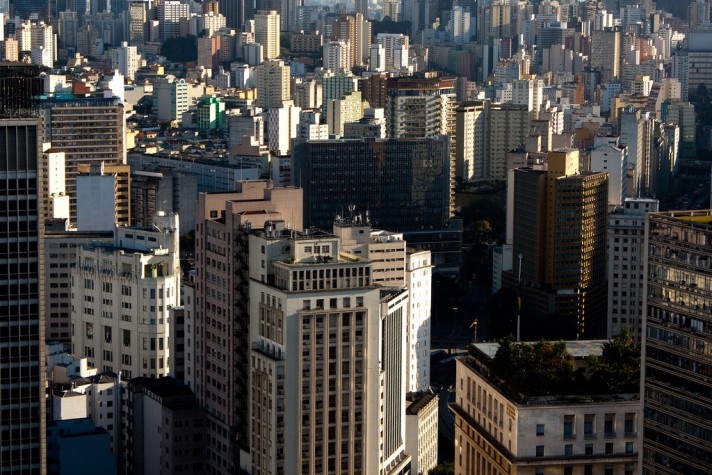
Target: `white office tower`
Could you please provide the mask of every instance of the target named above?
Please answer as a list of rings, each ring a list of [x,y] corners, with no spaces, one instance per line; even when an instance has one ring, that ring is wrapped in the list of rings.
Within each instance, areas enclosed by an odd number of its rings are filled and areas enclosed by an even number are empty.
[[[471,19],[471,12],[469,7],[454,6],[451,12],[450,22],[448,26],[450,41],[456,44],[462,44],[470,42],[471,33],[470,29]]]
[[[316,473],[366,474],[389,473],[403,468],[410,460],[404,455],[403,324],[407,295],[400,291],[382,293],[372,283],[372,265],[369,261],[341,251],[339,237],[326,233],[303,233],[283,228],[282,222],[267,222],[264,230],[252,231],[249,237],[251,374],[251,415],[250,420],[252,473]]]
[[[77,264],[72,273],[72,353],[88,358],[89,365],[102,371],[119,372],[127,379],[134,377],[161,377],[169,374],[169,309],[180,304],[180,269],[178,253],[178,216],[174,214],[158,214],[151,228],[129,227],[116,227],[113,245],[93,244],[80,249],[77,254]]]
[[[136,46],[129,46],[127,42],[122,42],[120,47],[111,50],[112,68],[117,70],[125,77],[131,81],[134,81],[136,72],[140,66],[141,57]]]
[[[352,66],[351,59],[350,46],[348,42],[342,41],[330,41],[323,45],[323,68],[326,70],[336,71],[343,70],[350,70]]]
[[[286,101],[279,107],[272,108],[267,111],[268,127],[268,144],[270,152],[275,155],[288,155],[291,150],[291,140],[297,137],[297,130],[300,116],[301,108],[295,107],[293,101]]]
[[[626,196],[627,186],[627,174],[628,170],[627,155],[627,146],[619,146],[619,137],[597,137],[594,142],[594,148],[590,153],[590,171],[595,172],[608,172],[609,176],[608,193],[608,201],[609,205],[621,205]]]
[[[382,44],[375,43],[371,45],[369,67],[369,71],[377,72],[381,72],[385,71],[386,63],[385,53],[385,49]]]
[[[658,200],[643,198],[626,198],[623,204],[616,207],[608,216],[608,308],[607,337],[611,338],[627,328],[638,344],[642,340],[644,287],[644,267],[646,254],[644,240],[646,213],[658,212],[659,204]]]
[[[431,289],[432,279],[432,264],[430,251],[421,251],[408,248],[402,234],[372,228],[368,216],[355,215],[351,217],[337,217],[334,227],[334,233],[341,238],[342,249],[359,257],[369,259],[372,264],[372,279],[374,284],[384,287],[407,288],[409,304],[406,310],[406,392],[414,392],[427,390],[430,382]]]
[[[263,46],[264,50],[264,60],[271,60],[280,56],[280,14],[276,11],[260,11],[256,12],[254,17],[255,33],[255,41]]]

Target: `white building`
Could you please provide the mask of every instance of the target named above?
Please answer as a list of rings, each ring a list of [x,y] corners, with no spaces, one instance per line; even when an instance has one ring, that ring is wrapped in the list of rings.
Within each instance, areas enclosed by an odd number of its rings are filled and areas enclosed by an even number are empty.
[[[423,393],[410,393],[407,398],[406,417],[406,452],[412,456],[411,473],[417,475],[426,474],[437,465],[438,439],[438,407],[439,399],[436,393],[427,392]]]
[[[189,15],[190,6],[177,0],[167,0],[156,5],[156,19],[159,23],[160,41],[163,42],[170,38],[180,36],[181,31],[180,24],[182,19],[187,19]]]
[[[373,43],[371,46],[370,52],[369,71],[378,72],[382,72],[386,70],[386,59],[385,54],[386,54],[384,46],[378,43]]]
[[[45,218],[56,219],[69,219],[69,197],[66,193],[66,178],[65,171],[66,161],[64,152],[50,148],[50,149],[44,152],[47,172],[46,178],[48,203],[46,205],[46,214]]]
[[[383,440],[378,432],[383,423],[373,423],[381,419],[381,393],[388,385],[381,386],[384,377],[392,377],[380,368],[381,340],[380,290],[373,286],[370,262],[341,251],[338,237],[327,234],[315,234],[279,229],[279,223],[267,222],[264,231],[253,231],[249,239],[250,280],[251,402],[250,426],[253,472],[278,473],[294,466],[307,473],[320,473],[329,469],[343,474],[378,473],[381,467],[379,442]],[[400,341],[402,337],[391,336],[390,342]]]
[[[390,71],[397,71],[408,66],[409,37],[403,34],[389,33],[379,33],[376,37],[376,42],[385,49],[385,70]]]
[[[642,198],[627,198],[609,214],[608,224],[608,312],[607,333],[609,338],[619,334],[625,328],[629,329],[637,343],[642,339],[644,287],[644,272],[645,252],[644,237],[646,213],[657,212],[659,207],[658,200]]]
[[[90,366],[111,372],[121,372],[127,379],[136,376],[159,377],[169,374],[169,347],[170,325],[168,320],[169,308],[179,304],[180,290],[180,269],[178,255],[178,215],[159,213],[152,228],[117,227],[113,246],[98,244],[79,249],[77,267],[72,270],[72,353],[87,356]]]
[[[608,203],[611,205],[618,205],[622,204],[627,192],[627,174],[628,170],[627,155],[627,147],[614,144],[603,144],[599,146],[596,146],[590,153],[590,171],[595,172],[608,172],[609,176],[608,195]]]
[[[469,43],[472,35],[470,29],[471,19],[471,12],[469,7],[454,6],[452,10],[450,19],[449,28],[450,41],[456,44],[460,44]]]
[[[538,118],[540,108],[543,102],[543,90],[544,82],[540,79],[521,79],[512,81],[512,103],[526,106],[528,111],[531,112],[532,119]]]
[[[329,41],[323,45],[323,68],[326,70],[336,71],[343,70],[350,70],[352,66],[351,63],[350,43],[343,41]]]
[[[190,104],[188,85],[183,78],[178,79],[171,75],[155,80],[153,86],[153,113],[160,121],[181,121],[183,113],[188,111]]]
[[[297,138],[305,140],[326,140],[329,138],[328,133],[328,125],[321,122],[321,115],[318,111],[310,110],[305,111],[303,109],[300,113],[299,122],[297,130]]]
[[[293,101],[286,101],[279,107],[270,108],[267,112],[268,145],[271,153],[275,155],[288,155],[291,150],[291,140],[297,137],[297,129],[299,124],[301,108],[294,106]]]
[[[374,284],[385,287],[407,288],[409,304],[406,313],[406,341],[407,346],[405,354],[406,392],[426,391],[430,384],[431,306],[432,264],[430,251],[418,251],[407,248],[402,233],[395,233],[371,228],[368,216],[356,215],[350,218],[338,217],[334,225],[334,233],[341,238],[342,249],[357,256],[369,259],[372,264],[372,279]]]
[[[131,81],[134,81],[136,72],[140,67],[141,56],[139,54],[136,46],[129,46],[127,42],[122,42],[120,47],[111,50],[112,66],[113,69],[118,69],[122,75]]]

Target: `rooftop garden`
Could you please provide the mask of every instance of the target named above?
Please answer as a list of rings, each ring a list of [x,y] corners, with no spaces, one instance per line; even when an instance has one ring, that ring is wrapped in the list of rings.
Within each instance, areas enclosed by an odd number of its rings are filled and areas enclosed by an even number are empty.
[[[554,342],[542,340],[536,343],[517,343],[510,337],[500,340],[498,350],[494,358],[490,358],[480,352],[473,346],[470,351],[471,361],[475,367],[511,397],[519,402],[525,402],[533,397],[540,398],[565,399],[586,396],[595,396],[639,393],[641,349],[635,344],[631,335],[625,332],[604,343],[600,356],[590,355],[582,359],[574,359],[564,341]]]

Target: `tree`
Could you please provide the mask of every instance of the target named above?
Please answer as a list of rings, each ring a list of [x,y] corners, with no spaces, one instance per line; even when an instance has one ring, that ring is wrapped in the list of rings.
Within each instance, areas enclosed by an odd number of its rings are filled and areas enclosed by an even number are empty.
[[[428,471],[428,475],[454,475],[455,471],[454,470],[454,463],[442,463]]]
[[[183,63],[197,60],[197,38],[192,35],[185,37],[178,37],[168,38],[161,47],[161,55],[166,56],[169,61],[181,62]]]

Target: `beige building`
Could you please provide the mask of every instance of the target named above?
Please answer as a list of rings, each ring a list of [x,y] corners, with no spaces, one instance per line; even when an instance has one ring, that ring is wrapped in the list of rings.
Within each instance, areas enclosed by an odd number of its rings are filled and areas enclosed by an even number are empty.
[[[272,60],[280,56],[280,15],[277,11],[271,10],[269,11],[256,11],[254,17],[254,22],[255,42],[263,46],[264,60]]]
[[[584,475],[593,474],[632,475],[638,473],[638,455],[640,444],[637,427],[641,409],[639,394],[542,396],[506,391],[506,381],[499,381],[491,376],[490,365],[499,347],[496,343],[475,344],[470,356],[458,359],[456,363],[456,399],[450,406],[455,414],[455,475],[485,474],[498,475]],[[573,358],[575,367],[582,365],[588,355],[601,355],[602,340],[566,341],[566,350]],[[541,387],[541,393],[546,394],[549,388]]]
[[[234,473],[238,461],[249,470],[250,460],[247,454],[251,441],[249,426],[249,377],[250,340],[247,332],[250,324],[247,250],[248,229],[263,227],[266,221],[279,219],[287,221],[297,230],[303,227],[302,190],[297,188],[274,188],[269,181],[241,181],[237,191],[232,193],[199,193],[196,215],[196,266],[198,270],[194,285],[195,359],[192,382],[199,404],[206,409],[208,421],[208,437],[215,442],[207,446],[208,467],[212,473]],[[246,457],[241,456],[242,449]]]
[[[255,68],[255,81],[257,92],[257,98],[254,105],[265,109],[281,107],[283,102],[290,100],[290,69],[282,60],[273,60],[264,62]]]
[[[250,281],[251,399],[252,408],[250,420],[252,473],[289,473],[292,466],[302,473],[316,474],[325,473],[379,473],[379,441],[383,439],[383,412],[379,413],[379,388],[388,383],[379,368],[380,296],[372,281],[371,262],[341,251],[338,237],[322,232],[301,232],[283,229],[283,223],[266,223],[264,231],[253,231],[249,238]],[[403,417],[402,413],[382,408],[392,417]]]
[[[150,228],[128,227],[116,227],[113,245],[93,244],[77,250],[77,265],[71,272],[72,283],[71,292],[72,353],[87,357],[90,366],[106,372],[121,372],[126,379],[134,377],[160,377],[169,375],[169,348],[170,326],[168,318],[170,307],[180,304],[180,268],[178,256],[178,216],[159,214]]]

